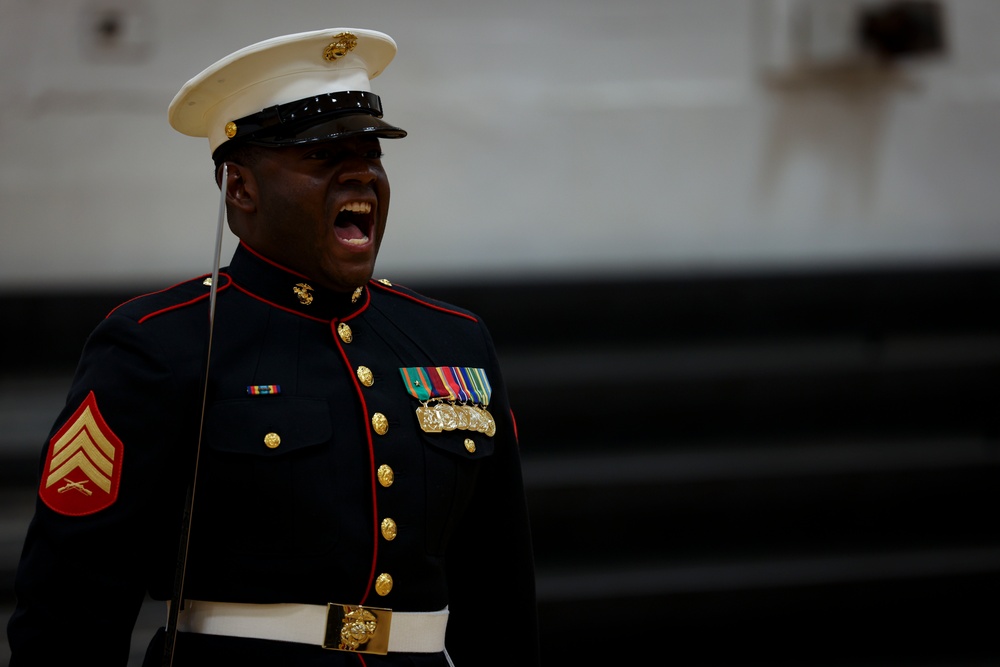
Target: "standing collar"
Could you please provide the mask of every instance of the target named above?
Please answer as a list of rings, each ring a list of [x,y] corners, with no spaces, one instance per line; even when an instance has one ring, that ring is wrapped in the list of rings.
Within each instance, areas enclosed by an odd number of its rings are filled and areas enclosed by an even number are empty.
[[[236,288],[272,305],[303,316],[321,320],[342,319],[365,308],[370,298],[367,286],[361,288],[353,294],[337,292],[323,288],[303,275],[282,266],[264,257],[240,241],[229,266],[225,271],[231,278]]]

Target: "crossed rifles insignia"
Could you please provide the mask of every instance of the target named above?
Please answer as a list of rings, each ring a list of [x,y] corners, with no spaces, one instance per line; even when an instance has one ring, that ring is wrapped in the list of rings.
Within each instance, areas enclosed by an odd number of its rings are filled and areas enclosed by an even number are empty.
[[[80,516],[95,513],[111,505],[117,498],[121,469],[122,443],[106,423],[98,408],[95,394],[91,392],[50,441],[39,491],[40,497],[46,505],[58,513],[71,516]]]

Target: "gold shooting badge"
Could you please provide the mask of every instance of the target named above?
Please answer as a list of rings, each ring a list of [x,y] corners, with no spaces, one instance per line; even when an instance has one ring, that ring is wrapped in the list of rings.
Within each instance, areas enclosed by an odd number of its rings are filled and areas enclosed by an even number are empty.
[[[418,424],[423,432],[432,433],[440,432],[444,430],[439,418],[439,413],[432,408],[425,404],[417,408],[415,412],[418,420]]]
[[[483,410],[485,422],[482,425],[482,432],[486,435],[490,437],[494,436],[496,431],[496,424],[494,419],[490,412],[484,408]]]
[[[357,605],[344,605],[329,603],[328,608],[327,624],[323,647],[328,649],[385,655],[388,651],[389,636],[392,614],[391,610],[372,607],[364,607]]]
[[[39,491],[40,499],[55,512],[70,516],[81,516],[95,513],[106,508],[116,501],[119,489],[123,445],[105,421],[98,408],[95,394],[91,392],[50,441]]]
[[[463,405],[454,406],[456,421],[456,428],[460,430],[473,430],[470,428],[471,422],[471,415],[469,410],[469,406]]]
[[[446,403],[438,403],[432,409],[438,413],[441,426],[446,431],[451,431],[458,428],[458,412],[453,404]]]

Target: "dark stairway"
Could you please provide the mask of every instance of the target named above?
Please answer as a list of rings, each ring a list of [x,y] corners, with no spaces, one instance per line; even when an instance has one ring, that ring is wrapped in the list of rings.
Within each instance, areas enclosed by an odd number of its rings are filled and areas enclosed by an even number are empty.
[[[509,284],[434,291],[478,311],[490,325],[505,368],[519,427],[536,539],[544,655],[548,664],[779,665],[1000,665],[995,602],[1000,594],[1000,448],[997,417],[1000,404],[1000,268],[924,269]]]
[[[536,543],[543,652],[546,664],[979,666],[1000,664],[996,602],[1000,597],[1000,429],[1000,265],[705,276],[643,276],[609,279],[509,280],[452,286],[410,283],[412,287],[472,309],[487,320],[501,356],[518,422]],[[3,393],[20,401],[15,413],[43,412],[42,434],[27,441],[7,427],[0,446],[7,514],[2,542],[3,605],[12,604],[9,582],[31,497],[36,451],[62,396],[86,333],[124,294],[35,295],[3,296],[8,338],[25,344],[4,350]],[[517,619],[511,619],[511,642],[518,642]],[[24,396],[38,390],[37,406]],[[160,623],[160,609],[147,622]]]

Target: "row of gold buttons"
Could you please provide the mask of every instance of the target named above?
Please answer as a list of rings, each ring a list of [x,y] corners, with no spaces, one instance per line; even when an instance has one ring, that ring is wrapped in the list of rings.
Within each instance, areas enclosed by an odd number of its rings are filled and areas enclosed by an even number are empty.
[[[383,596],[388,595],[393,586],[393,580],[390,574],[382,573],[376,578],[375,589],[378,595]],[[383,538],[388,541],[395,539],[397,532],[397,525],[391,517],[384,517],[380,524],[380,531]],[[385,463],[378,468],[376,476],[382,487],[387,488],[394,483],[394,473],[391,467]],[[377,435],[384,435],[388,432],[389,424],[385,415],[376,411],[372,416],[371,421],[372,427]],[[356,374],[361,384],[366,387],[372,387],[375,381],[374,375],[368,367],[361,365],[356,370]],[[342,322],[337,325],[337,334],[344,344],[349,344],[353,342],[353,332],[348,324]]]

